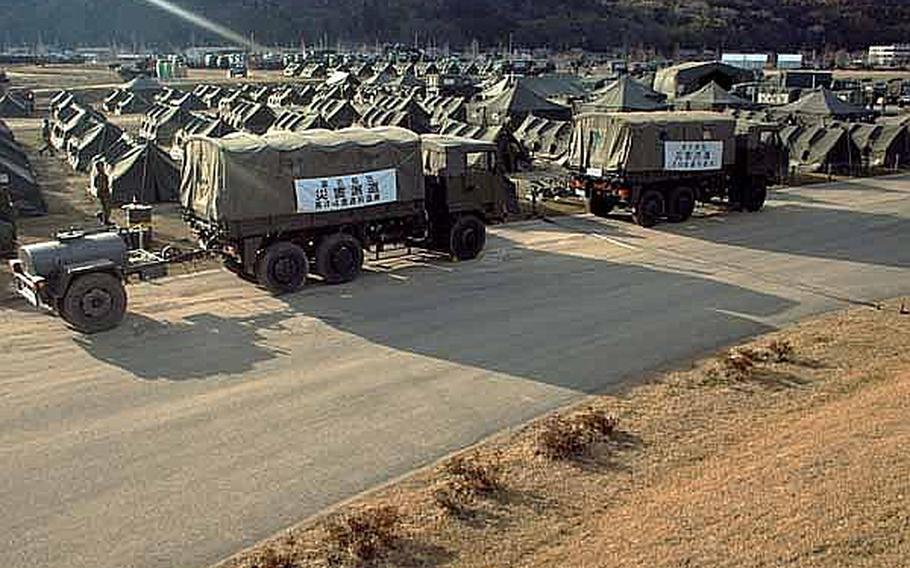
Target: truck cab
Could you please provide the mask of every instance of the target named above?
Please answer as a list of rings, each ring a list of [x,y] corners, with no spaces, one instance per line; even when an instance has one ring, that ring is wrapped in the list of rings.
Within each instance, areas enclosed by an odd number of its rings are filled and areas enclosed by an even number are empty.
[[[499,163],[496,145],[490,142],[449,136],[426,135],[421,137],[423,152],[423,161],[426,185],[427,209],[448,215],[473,214],[486,221],[501,221],[513,207],[516,197],[514,184],[507,179]]]

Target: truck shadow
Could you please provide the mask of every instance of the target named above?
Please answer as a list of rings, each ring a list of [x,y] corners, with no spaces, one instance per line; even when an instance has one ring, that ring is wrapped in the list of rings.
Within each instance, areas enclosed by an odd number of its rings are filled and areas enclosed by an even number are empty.
[[[680,225],[662,224],[655,229],[662,232],[681,235],[709,242],[762,251],[891,267],[910,268],[910,247],[906,244],[910,232],[910,219],[898,215],[874,213],[794,203],[790,196],[783,204],[776,204],[756,213],[742,213],[732,212],[719,219],[709,222],[702,221]]]
[[[464,264],[441,263],[395,271],[395,281],[376,273],[341,288],[326,287],[281,298],[292,313],[318,318],[338,330],[393,349],[580,392],[594,393],[619,384],[623,379],[712,350],[736,340],[774,329],[766,320],[796,305],[791,300],[691,274],[512,247],[500,239],[491,239],[490,249],[506,251]]]
[[[788,299],[713,280],[705,276],[520,248],[501,238],[491,238],[490,253],[475,262],[455,263],[431,259],[386,273],[373,272],[346,286],[314,285],[277,303],[265,295],[240,317],[230,317],[207,311],[196,312],[175,323],[164,323],[133,312],[122,327],[110,332],[74,340],[94,357],[145,379],[188,380],[247,373],[260,363],[285,356],[317,363],[324,354],[302,332],[285,351],[269,344],[269,333],[299,323],[302,318],[315,318],[337,331],[354,335],[384,347],[581,392],[599,392],[631,376],[720,347],[735,340],[773,329],[765,320],[794,306]]]

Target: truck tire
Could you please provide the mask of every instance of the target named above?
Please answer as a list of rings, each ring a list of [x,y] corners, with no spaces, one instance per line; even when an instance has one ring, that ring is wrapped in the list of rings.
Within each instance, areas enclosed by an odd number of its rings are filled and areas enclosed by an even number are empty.
[[[755,180],[746,191],[746,194],[743,198],[742,207],[749,212],[756,212],[762,209],[767,198],[767,185],[765,181]]]
[[[457,219],[450,230],[449,237],[449,242],[450,252],[454,259],[459,260],[470,260],[476,258],[484,248],[486,237],[485,225],[480,219],[473,215],[466,215]]]
[[[257,279],[260,285],[275,295],[280,295],[295,292],[305,285],[309,268],[309,264],[304,250],[298,245],[285,241],[279,241],[269,246],[261,255],[257,264]]]
[[[316,253],[316,263],[317,273],[323,277],[326,283],[337,284],[349,282],[357,278],[362,269],[364,258],[362,244],[354,237],[345,233],[336,233],[326,237],[319,243]]]
[[[604,198],[604,197],[592,192],[589,198],[585,199],[586,211],[598,217],[605,217],[614,209],[614,201]]]
[[[656,190],[647,190],[642,195],[637,204],[633,213],[633,217],[636,223],[641,226],[647,228],[652,227],[657,224],[659,218],[665,213],[665,200],[662,194]]]
[[[98,272],[77,276],[72,282],[58,305],[63,319],[79,332],[90,334],[109,330],[118,326],[123,319],[126,311],[127,299],[125,288],[121,279],[109,273]]]
[[[670,221],[676,223],[683,222],[689,219],[694,211],[696,204],[696,194],[690,187],[676,187],[670,194],[668,206],[668,217]]]

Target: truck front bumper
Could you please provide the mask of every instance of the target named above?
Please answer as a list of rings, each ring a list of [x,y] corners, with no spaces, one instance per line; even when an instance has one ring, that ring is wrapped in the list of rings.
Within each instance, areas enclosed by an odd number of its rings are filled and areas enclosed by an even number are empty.
[[[34,276],[27,273],[19,260],[11,260],[9,263],[13,276],[13,289],[16,294],[24,298],[32,305],[39,308],[52,309],[46,298],[46,290],[47,282],[45,278],[38,276]]]

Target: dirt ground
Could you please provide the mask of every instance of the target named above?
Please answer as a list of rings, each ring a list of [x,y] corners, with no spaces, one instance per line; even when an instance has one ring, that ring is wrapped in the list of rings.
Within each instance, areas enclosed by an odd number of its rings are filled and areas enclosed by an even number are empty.
[[[910,314],[895,300],[874,308],[862,307],[814,319],[696,363],[691,369],[658,377],[622,397],[600,396],[561,414],[569,419],[589,412],[616,417],[618,427],[569,458],[556,460],[540,456],[542,434],[552,428],[546,418],[468,450],[459,458],[497,480],[495,489],[462,494],[456,514],[438,496],[452,474],[452,461],[444,462],[308,522],[226,562],[222,567],[361,565],[368,553],[373,564],[401,566],[732,566],[901,567],[910,559],[910,507],[907,480],[910,476],[910,415]],[[755,365],[743,373],[733,373],[728,363],[744,353]],[[356,534],[377,544],[373,552],[359,546]],[[357,527],[354,538],[337,527]]]

